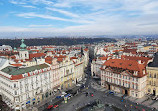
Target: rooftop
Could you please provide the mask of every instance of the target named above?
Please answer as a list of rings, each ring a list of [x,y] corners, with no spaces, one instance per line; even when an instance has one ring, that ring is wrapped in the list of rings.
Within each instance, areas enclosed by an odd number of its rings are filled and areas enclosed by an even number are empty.
[[[39,64],[41,65],[30,66],[32,67],[21,68],[10,66],[8,66],[1,70],[1,71],[6,73],[10,75],[15,75],[22,74],[33,71],[43,69],[49,67],[47,64]]]

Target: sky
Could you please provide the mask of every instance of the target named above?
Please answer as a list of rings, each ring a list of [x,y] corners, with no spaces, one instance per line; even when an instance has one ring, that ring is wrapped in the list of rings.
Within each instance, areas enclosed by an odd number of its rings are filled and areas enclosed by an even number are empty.
[[[10,38],[19,37],[29,38],[34,37],[43,37],[64,36],[82,36],[105,35],[129,35],[154,34],[158,34],[158,0],[0,0],[0,38],[4,38],[6,37]]]

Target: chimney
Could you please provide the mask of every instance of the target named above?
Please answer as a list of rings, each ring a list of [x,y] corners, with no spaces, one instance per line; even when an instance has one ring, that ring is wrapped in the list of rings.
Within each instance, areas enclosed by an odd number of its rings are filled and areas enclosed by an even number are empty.
[[[142,61],[140,60],[137,61],[139,62],[137,63],[142,64]]]

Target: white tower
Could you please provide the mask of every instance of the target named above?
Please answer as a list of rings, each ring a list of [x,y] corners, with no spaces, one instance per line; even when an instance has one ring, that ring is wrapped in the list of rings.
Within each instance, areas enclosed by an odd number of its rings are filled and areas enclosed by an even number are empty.
[[[21,40],[22,44],[21,42],[19,54],[20,59],[24,60],[25,59],[29,59],[29,53],[27,49],[26,51],[26,46],[23,42],[24,42],[24,39]]]

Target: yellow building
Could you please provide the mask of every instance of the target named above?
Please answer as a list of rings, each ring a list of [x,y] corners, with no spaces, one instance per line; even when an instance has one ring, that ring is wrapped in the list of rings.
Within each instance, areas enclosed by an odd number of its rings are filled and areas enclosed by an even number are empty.
[[[147,79],[147,93],[153,94],[154,96],[158,95],[158,67],[147,67],[148,78]]]
[[[71,61],[70,60],[67,56],[60,64],[61,68],[60,71],[61,69],[60,73],[61,71],[61,89],[64,89],[71,88],[73,84],[72,85],[73,81],[74,67],[74,63]]]
[[[149,49],[153,46],[146,46],[145,48],[144,46],[144,51],[149,51]]]

